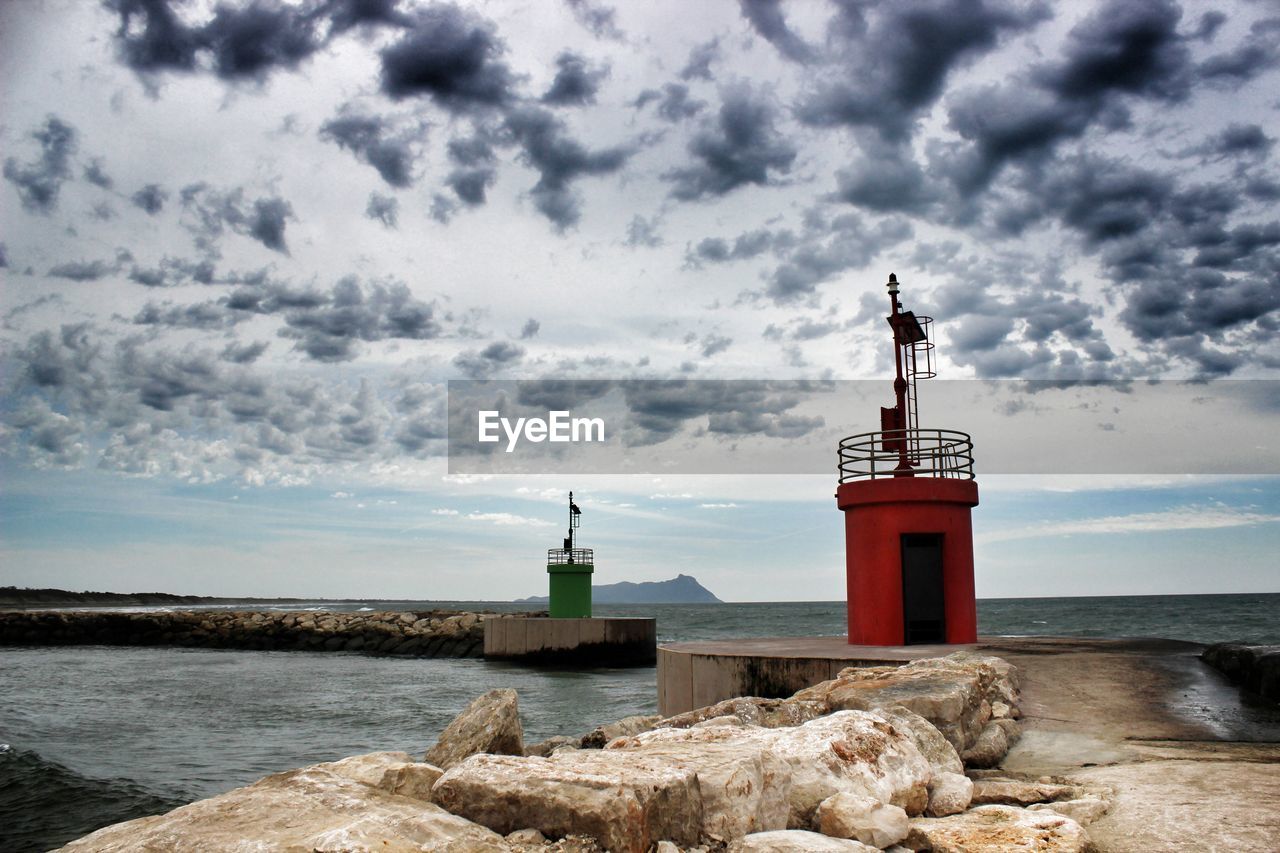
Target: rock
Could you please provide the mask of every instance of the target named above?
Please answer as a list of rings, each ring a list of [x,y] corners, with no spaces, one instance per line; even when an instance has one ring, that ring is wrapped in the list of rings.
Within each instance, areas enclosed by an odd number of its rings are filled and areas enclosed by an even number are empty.
[[[489,830],[451,814],[434,805],[383,791],[318,765],[270,776],[252,785],[176,809],[164,815],[143,818],[106,827],[67,845],[63,850],[105,853],[145,850],[287,850],[404,853],[426,849],[462,853],[509,850],[502,838]]]
[[[907,813],[902,809],[861,794],[842,792],[829,797],[819,805],[816,815],[819,831],[826,836],[847,839],[853,839],[877,848],[884,848],[903,840],[908,833],[909,821]]]
[[[963,812],[968,809],[971,804],[974,782],[964,775],[949,772],[935,775],[930,787],[929,803],[925,813],[930,817],[942,817]]]
[[[660,715],[626,717],[613,723],[600,726],[580,739],[581,748],[594,749],[603,748],[607,743],[619,737],[634,735],[651,729],[662,720]]]
[[[1258,645],[1235,642],[1213,644],[1203,651],[1201,659],[1221,672],[1234,682],[1242,685],[1249,690],[1271,700],[1280,700],[1280,645]]]
[[[964,813],[941,818],[913,818],[904,846],[914,850],[930,850],[936,853],[1003,853],[1007,851],[1036,851],[1040,853],[1083,853],[1091,847],[1088,836],[1080,825],[1069,818],[1045,811],[1035,812],[1001,805],[988,805],[974,808]]]
[[[854,840],[833,838],[805,830],[782,830],[751,834],[735,841],[728,846],[728,853],[878,853],[878,849]]]
[[[661,728],[687,728],[714,719],[733,717],[747,724],[768,728],[797,726],[831,711],[825,702],[813,700],[773,699],[754,697],[741,697],[726,700],[704,708],[697,709],[662,720],[654,727]]]
[[[988,779],[973,782],[972,805],[998,804],[1024,806],[1036,803],[1043,803],[1061,799],[1070,799],[1079,795],[1080,791],[1079,787],[1048,783],[1034,783],[1008,779]]]
[[[1001,701],[991,702],[991,711],[993,719],[1004,719],[1011,718],[1013,713],[1012,708],[1007,704]]]
[[[910,736],[922,754],[929,763],[935,775],[943,773],[963,774],[964,766],[956,750],[934,725],[919,715],[901,706],[893,706],[876,711],[897,727],[904,729]]]
[[[970,766],[978,768],[994,768],[1002,761],[1008,750],[1009,744],[1004,728],[994,722],[983,728],[981,734],[970,748],[964,751],[961,757],[966,766]]]
[[[581,750],[561,753],[550,758],[474,755],[446,772],[432,790],[435,801],[453,813],[504,834],[523,828],[536,828],[548,836],[590,835],[613,853],[645,853],[654,841],[665,839],[688,845],[698,842],[703,816],[697,771],[639,755]]]
[[[873,712],[843,711],[813,720],[800,726],[771,729],[725,726],[685,729],[659,729],[613,742],[605,753],[628,749],[644,749],[655,743],[686,743],[694,755],[699,745],[712,743],[733,744],[740,749],[750,746],[767,749],[783,760],[790,771],[789,816],[785,825],[792,828],[811,828],[817,806],[829,796],[843,791],[864,794],[905,809],[910,814],[922,813],[927,803],[931,769],[907,733]]]
[[[836,679],[799,691],[791,699],[823,702],[833,709],[875,710],[901,705],[931,722],[959,753],[976,742],[990,715],[990,696],[1007,703],[1017,700],[1016,669],[998,658],[960,652],[946,657],[914,661],[903,666],[853,667],[841,671]]]
[[[546,840],[545,834],[536,829],[530,828],[526,828],[509,833],[504,839],[509,843],[523,845],[533,845],[542,846]]]
[[[557,749],[564,747],[578,748],[580,739],[561,735],[557,735],[525,748],[525,754],[529,756],[548,757]]]
[[[329,770],[357,781],[395,794],[429,802],[433,785],[443,773],[442,769],[431,764],[415,762],[407,752],[380,752],[357,756],[315,766]]]
[[[1071,818],[1083,826],[1087,826],[1106,814],[1110,808],[1110,804],[1104,799],[1094,796],[1086,796],[1081,798],[1034,804],[1027,807],[1027,811],[1050,811]]]
[[[510,755],[524,755],[523,740],[516,692],[510,689],[495,689],[477,698],[446,727],[435,745],[426,753],[425,761],[447,770],[469,756],[479,753]]]
[[[680,853],[679,847],[670,841],[662,840],[657,843],[654,849],[653,853]]]

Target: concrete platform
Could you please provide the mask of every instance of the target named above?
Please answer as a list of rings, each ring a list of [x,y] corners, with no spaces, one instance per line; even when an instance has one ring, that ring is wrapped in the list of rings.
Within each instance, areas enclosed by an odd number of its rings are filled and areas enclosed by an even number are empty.
[[[656,656],[656,618],[563,618],[533,617],[520,614],[509,616],[490,616],[484,620],[484,658],[536,665],[588,667],[653,666]]]
[[[916,659],[943,656],[961,650],[977,648],[980,644],[960,645],[865,646],[848,644],[845,636],[738,639],[667,644],[658,648],[657,661],[658,700],[660,713],[669,716],[739,696],[784,698],[801,689],[832,678],[842,669],[850,666],[899,665]]]

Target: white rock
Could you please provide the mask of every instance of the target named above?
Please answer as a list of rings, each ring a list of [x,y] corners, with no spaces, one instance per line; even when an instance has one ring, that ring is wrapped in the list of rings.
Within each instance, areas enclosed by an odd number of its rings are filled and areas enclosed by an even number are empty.
[[[430,801],[432,787],[443,773],[443,769],[427,763],[416,762],[405,752],[380,752],[356,756],[338,761],[314,766],[327,769],[376,788],[415,799]]]
[[[957,773],[942,773],[935,776],[930,787],[929,803],[926,812],[929,817],[943,817],[965,811],[971,803],[974,784],[968,777]]]
[[[819,805],[816,816],[819,830],[824,835],[838,838],[853,839],[877,848],[883,848],[895,844],[905,838],[908,832],[909,820],[907,813],[901,808],[887,804],[866,795],[843,792],[829,797]]]
[[[1005,729],[993,721],[983,728],[980,735],[970,748],[964,751],[961,757],[967,767],[984,768],[992,768],[999,765],[1008,751],[1009,743]]]
[[[319,766],[272,775],[254,784],[184,806],[161,816],[143,818],[106,827],[67,845],[63,850],[120,853],[142,851],[226,851],[291,850],[362,853],[407,853],[426,849],[451,853],[506,853],[509,848],[500,836],[433,805],[384,791]]]
[[[903,845],[914,850],[931,850],[943,853],[970,851],[1035,851],[1039,853],[1083,853],[1090,848],[1090,842],[1083,828],[1075,820],[1047,811],[1032,811],[1007,806],[989,805],[974,808],[964,813],[942,818],[919,818],[911,820],[911,829]]]
[[[605,848],[616,853],[645,853],[654,841],[665,839],[684,844],[697,843],[702,824],[702,804],[697,773],[690,768],[672,766],[669,762],[618,752],[581,750],[558,753],[551,758],[475,755],[445,772],[433,790],[433,799],[449,811],[504,834],[523,828],[536,828],[547,836],[586,835],[596,837]]]
[[[879,853],[878,848],[870,846],[854,840],[833,838],[805,830],[782,830],[749,835],[735,841],[728,846],[728,853]]]
[[[844,791],[864,794],[905,809],[910,814],[922,813],[927,804],[931,768],[907,733],[876,714],[858,711],[845,711],[814,719],[800,726],[769,729],[729,727],[681,729],[659,729],[613,742],[606,752],[622,749],[645,749],[656,743],[686,743],[691,745],[717,743],[764,748],[777,756],[789,767],[791,782],[789,794],[790,815],[785,825],[794,828],[811,828],[816,807],[829,796]]]
[[[664,840],[658,842],[653,853],[680,853],[679,847],[670,841]]]
[[[1086,796],[1080,798],[1046,803],[1034,804],[1027,807],[1027,811],[1049,811],[1069,817],[1083,826],[1087,826],[1105,815],[1109,810],[1110,806],[1108,802],[1102,798],[1091,796]]]
[[[523,734],[519,716],[516,691],[509,689],[498,689],[487,692],[476,699],[453,720],[441,734],[436,744],[426,753],[425,761],[446,770],[471,755],[479,753],[523,755]]]

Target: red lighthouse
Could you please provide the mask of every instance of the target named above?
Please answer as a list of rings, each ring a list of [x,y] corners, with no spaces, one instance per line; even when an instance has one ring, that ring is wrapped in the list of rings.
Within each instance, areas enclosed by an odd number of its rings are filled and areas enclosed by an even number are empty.
[[[971,511],[978,503],[970,436],[959,431],[919,428],[916,382],[936,376],[929,332],[932,320],[901,309],[896,276],[890,273],[888,284],[896,370],[894,407],[881,409],[881,431],[851,436],[840,441],[837,504],[845,514],[848,626],[848,643],[865,645],[956,644],[977,642]]]

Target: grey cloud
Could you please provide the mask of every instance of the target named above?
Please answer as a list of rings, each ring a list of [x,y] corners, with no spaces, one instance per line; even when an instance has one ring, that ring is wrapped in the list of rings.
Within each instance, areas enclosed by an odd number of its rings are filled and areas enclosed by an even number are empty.
[[[630,148],[620,146],[591,151],[567,135],[564,123],[545,110],[537,108],[524,108],[511,111],[504,126],[520,146],[522,159],[539,173],[540,179],[531,191],[536,207],[561,231],[577,223],[580,217],[580,202],[570,186],[580,177],[606,175],[620,170],[633,152]]]
[[[644,446],[670,439],[690,420],[708,418],[708,432],[728,436],[751,433],[778,436],[799,437],[823,425],[822,418],[805,418],[790,411],[802,401],[801,387],[793,383],[746,380],[714,381],[641,381],[620,382],[629,412],[630,422],[624,435],[624,442],[631,446]]]
[[[720,45],[719,38],[714,38],[691,49],[687,61],[678,74],[680,79],[688,81],[698,79],[709,81],[713,79],[711,71],[711,64],[720,58]]]
[[[75,128],[51,114],[41,127],[31,132],[30,136],[40,144],[40,155],[36,160],[23,164],[11,157],[5,160],[3,174],[17,189],[23,208],[34,213],[49,214],[56,208],[61,186],[70,176],[70,161],[77,148],[77,136]]]
[[[712,333],[704,336],[700,342],[700,349],[701,355],[705,358],[709,358],[729,348],[733,342],[731,338],[721,335]]]
[[[484,204],[486,200],[488,187],[492,185],[496,178],[496,170],[491,167],[454,169],[446,178],[446,183],[460,200],[470,206],[478,206]]]
[[[416,159],[415,144],[424,134],[423,127],[395,129],[388,119],[379,116],[362,114],[348,107],[343,109],[340,115],[324,123],[319,131],[321,138],[329,140],[350,151],[361,161],[373,167],[388,185],[400,188],[409,187],[413,182],[414,163]]]
[[[154,215],[160,212],[169,197],[169,193],[159,185],[154,183],[145,185],[131,196],[132,203],[150,215]]]
[[[661,98],[657,108],[658,115],[669,122],[676,123],[685,119],[694,117],[706,107],[706,102],[690,98],[688,87],[682,84],[669,83],[664,85]]]
[[[84,437],[81,425],[68,416],[52,410],[47,402],[38,398],[28,398],[22,407],[13,412],[8,419],[10,427],[22,432],[26,440],[26,444],[37,467],[51,467],[70,468],[78,466],[86,456],[86,446],[80,441]]]
[[[845,214],[812,229],[769,275],[767,294],[777,302],[784,302],[810,295],[818,285],[844,270],[866,266],[885,249],[911,237],[914,232],[908,222],[896,218],[882,219],[872,226],[856,214]]]
[[[786,58],[796,62],[805,63],[813,58],[813,50],[788,27],[783,14],[781,0],[739,0],[740,9],[755,31],[769,42]]]
[[[179,196],[185,212],[191,216],[191,220],[184,223],[196,236],[198,244],[206,251],[215,252],[217,239],[221,236],[225,227],[230,227],[234,232],[251,237],[271,249],[288,255],[285,234],[287,220],[294,218],[290,203],[280,197],[263,197],[246,206],[242,188],[227,193],[216,190],[203,183],[197,183],[183,188]]]
[[[48,270],[46,274],[50,276],[81,282],[88,281],[95,281],[115,273],[119,270],[120,266],[117,261],[108,261],[98,259],[91,261],[70,261],[55,265]]]
[[[358,26],[385,25],[404,27],[411,25],[411,18],[399,10],[399,0],[332,0],[329,4],[330,25],[332,32],[339,33]]]
[[[381,51],[382,90],[396,100],[425,94],[448,111],[459,113],[502,106],[511,100],[514,77],[506,64],[499,59],[504,49],[493,24],[450,4],[438,4],[417,10],[413,24],[399,40]]]
[[[1193,152],[1216,158],[1232,157],[1265,157],[1274,145],[1275,140],[1267,136],[1259,125],[1232,123],[1222,131],[1206,140],[1204,144],[1191,150]]]
[[[192,282],[203,284],[215,284],[215,269],[213,263],[207,259],[196,261],[168,257],[164,257],[156,267],[134,266],[129,275],[130,280],[148,287],[165,287]]]
[[[671,195],[679,200],[690,201],[712,196],[723,196],[745,185],[766,186],[776,181],[777,173],[788,173],[797,153],[796,149],[775,127],[775,110],[767,101],[754,95],[744,86],[726,91],[716,122],[703,127],[690,141],[688,149],[695,161],[692,165],[667,171],[662,178],[673,183]]]
[[[836,174],[838,186],[836,197],[853,205],[882,212],[925,213],[938,198],[938,193],[930,185],[924,172],[914,160],[909,149],[895,146]]]
[[[190,25],[183,22],[166,0],[107,0],[106,5],[120,16],[116,36],[122,59],[131,68],[143,75],[161,71],[188,72],[196,70],[198,56],[207,56],[215,74],[226,80],[262,80],[275,69],[293,69],[320,49],[323,43],[319,33],[320,18],[308,7],[288,5],[268,0],[254,0],[243,6],[217,5],[210,20],[200,25]]]
[[[714,237],[701,239],[686,255],[686,262],[695,266],[705,263],[719,263],[749,259],[775,248],[786,248],[794,243],[794,235],[788,231],[773,232],[766,229],[758,229],[738,235],[731,244],[723,238]]]
[[[328,294],[278,292],[270,296],[276,300],[263,302],[250,309],[265,313],[284,311],[285,326],[279,334],[297,341],[295,347],[316,361],[333,362],[350,360],[356,356],[358,341],[372,342],[390,339],[426,340],[438,337],[442,329],[434,314],[434,306],[415,299],[404,283],[378,284],[362,287],[353,276],[339,281]]]
[[[230,328],[246,317],[240,316],[221,305],[206,302],[180,306],[167,303],[161,306],[149,302],[131,319],[134,324],[154,327],[211,330]]]
[[[218,356],[224,361],[236,364],[251,364],[264,354],[269,347],[269,343],[265,341],[240,344],[234,342],[226,345]]]
[[[92,184],[103,189],[111,189],[114,185],[114,181],[106,171],[102,158],[94,157],[84,169],[84,178]]]
[[[598,37],[621,40],[625,36],[616,23],[616,10],[608,5],[597,0],[564,0],[579,24]]]
[[[550,87],[541,99],[543,103],[560,106],[570,105],[579,106],[594,103],[600,86],[610,73],[608,66],[593,66],[583,57],[570,51],[564,51],[556,57],[557,73]]]
[[[1024,31],[1048,17],[1048,5],[1033,2],[1020,9],[1009,4],[979,0],[906,0],[838,17],[831,30],[835,51],[836,70],[803,99],[798,112],[802,120],[817,126],[872,126],[888,139],[906,138],[920,112],[937,100],[952,69],[995,47],[1002,35]]]
[[[637,214],[629,222],[627,228],[627,236],[625,242],[627,246],[636,248],[640,247],[655,248],[664,244],[659,230],[659,218],[655,217],[647,219]]]
[[[536,337],[542,325],[535,319],[529,318],[522,327],[520,335],[520,339],[531,339]]]
[[[452,363],[469,376],[475,378],[482,378],[490,376],[496,372],[517,365],[523,358],[525,350],[517,345],[502,341],[496,341],[479,350],[468,350],[456,356]]]
[[[1212,86],[1232,90],[1254,79],[1264,72],[1277,67],[1280,63],[1280,18],[1272,17],[1252,23],[1249,35],[1236,47],[1208,58],[1196,68],[1196,74]]]
[[[396,228],[398,223],[399,202],[396,198],[378,193],[373,191],[369,197],[365,212],[366,217],[379,221],[387,228]]]

